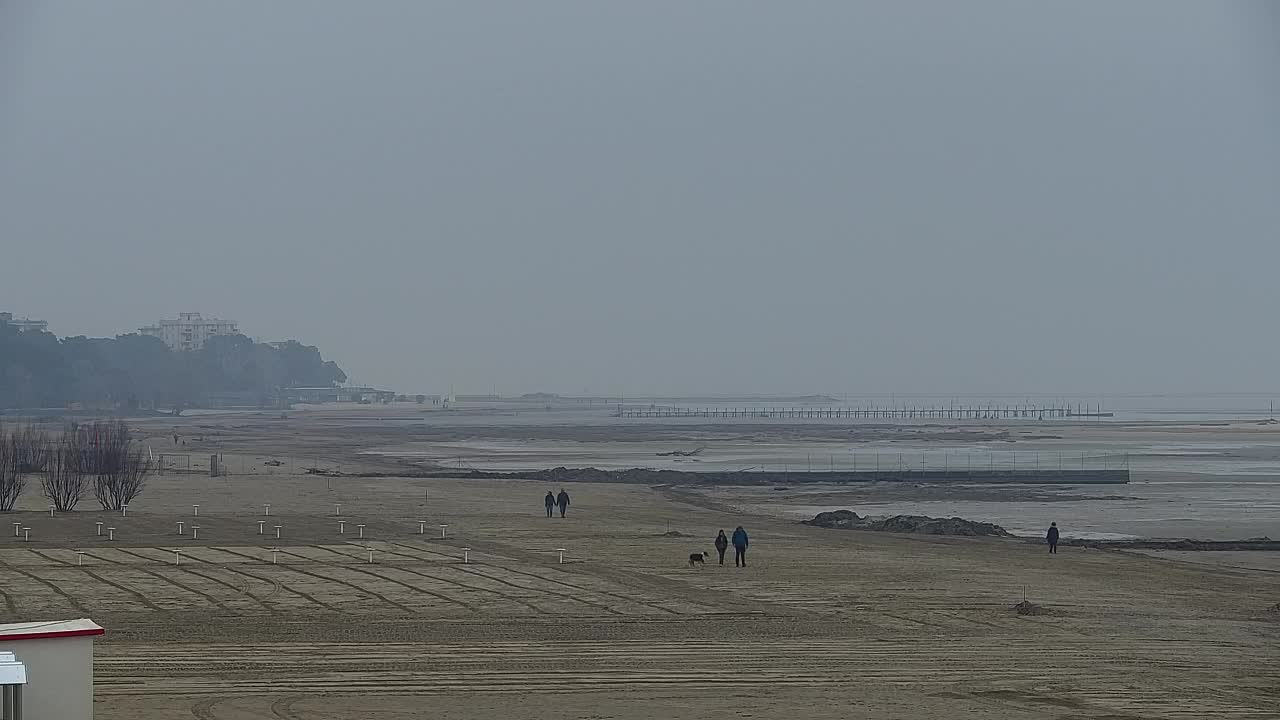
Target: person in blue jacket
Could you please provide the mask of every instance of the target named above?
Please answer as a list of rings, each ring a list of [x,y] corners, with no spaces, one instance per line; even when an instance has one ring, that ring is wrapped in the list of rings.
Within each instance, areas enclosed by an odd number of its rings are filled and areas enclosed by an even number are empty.
[[[746,552],[748,547],[749,541],[747,533],[742,526],[738,526],[735,530],[732,536],[732,543],[735,549],[735,567],[746,567]]]

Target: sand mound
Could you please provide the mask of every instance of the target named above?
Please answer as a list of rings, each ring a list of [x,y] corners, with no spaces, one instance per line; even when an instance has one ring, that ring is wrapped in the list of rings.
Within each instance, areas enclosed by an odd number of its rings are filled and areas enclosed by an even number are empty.
[[[874,519],[858,516],[855,512],[847,510],[838,510],[820,513],[811,520],[803,521],[805,524],[828,528],[870,530],[900,533],[981,537],[1007,537],[1011,535],[1005,529],[995,524],[972,521],[957,517],[947,518],[938,518],[916,515],[899,515],[881,519]]]
[[[1048,610],[1027,600],[1023,601],[1013,606],[1013,608],[1017,614],[1021,615],[1036,616],[1048,614]]]

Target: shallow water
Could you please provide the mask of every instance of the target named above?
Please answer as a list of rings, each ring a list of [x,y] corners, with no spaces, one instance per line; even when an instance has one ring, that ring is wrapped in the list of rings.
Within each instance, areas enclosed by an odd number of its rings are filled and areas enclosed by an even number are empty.
[[[1045,502],[940,500],[880,502],[862,499],[845,504],[787,504],[767,502],[767,496],[756,489],[741,488],[737,494],[744,497],[737,504],[745,510],[805,519],[827,510],[850,509],[861,515],[883,516],[905,514],[963,518],[998,524],[1017,536],[1041,537],[1051,522],[1057,522],[1064,537],[1094,539],[1167,538],[1232,539],[1267,536],[1280,539],[1280,481],[1238,483],[1228,477],[1201,481],[1137,482],[1124,487],[1122,493],[1134,499],[1074,500]],[[1076,488],[1090,493],[1098,487]]]

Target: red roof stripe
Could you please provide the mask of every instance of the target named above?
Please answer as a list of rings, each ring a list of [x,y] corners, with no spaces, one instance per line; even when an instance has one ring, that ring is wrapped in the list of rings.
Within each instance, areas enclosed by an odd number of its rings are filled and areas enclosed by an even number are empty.
[[[92,628],[88,629],[44,632],[0,634],[0,641],[9,641],[66,638],[71,637],[94,636],[103,635],[105,631],[103,628]]]

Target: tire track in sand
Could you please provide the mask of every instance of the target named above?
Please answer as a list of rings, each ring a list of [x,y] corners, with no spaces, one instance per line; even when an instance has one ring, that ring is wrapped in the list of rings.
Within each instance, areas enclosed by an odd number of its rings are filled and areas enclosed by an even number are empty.
[[[345,586],[362,594],[372,596],[391,606],[411,614],[415,614],[411,609],[386,597],[381,594],[350,582],[301,569],[296,565],[288,565],[286,570],[326,581]],[[291,586],[283,586],[290,591],[298,594],[325,607],[330,607],[299,591]],[[220,551],[254,560],[259,559],[227,548],[220,548]],[[280,550],[284,554],[300,557],[295,554]]]
[[[440,594],[352,565],[338,565],[326,562],[281,549],[280,553],[336,569],[343,569],[358,572],[406,588],[415,592],[437,598],[449,603],[460,605],[473,613],[476,609],[468,603]],[[386,602],[408,612],[415,612],[406,606],[391,600],[372,590],[339,580],[331,578],[326,578],[361,590],[374,595]],[[319,546],[307,546],[328,551],[345,558],[357,559]],[[315,577],[325,577],[319,575]]]
[[[75,598],[50,581],[44,579],[32,573],[10,564],[0,559],[0,562],[6,569],[33,580],[49,588],[56,594],[66,600],[76,612],[88,615],[88,610]],[[6,606],[11,607],[13,612],[17,612],[16,607],[13,607],[12,602],[6,594],[5,596]]]

